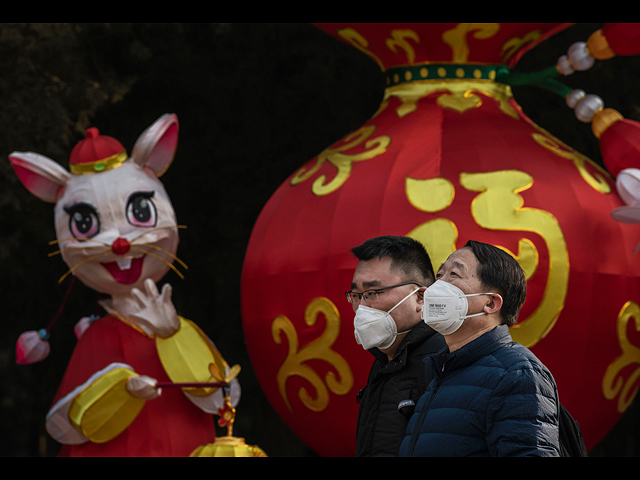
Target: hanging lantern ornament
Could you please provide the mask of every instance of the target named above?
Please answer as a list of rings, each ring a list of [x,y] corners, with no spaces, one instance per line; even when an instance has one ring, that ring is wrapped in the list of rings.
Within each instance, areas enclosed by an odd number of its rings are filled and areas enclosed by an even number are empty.
[[[196,448],[190,455],[190,457],[268,457],[260,447],[246,444],[244,438],[233,436],[233,425],[235,421],[236,413],[236,409],[232,406],[227,386],[222,388],[225,393],[223,406],[217,410],[219,417],[218,426],[227,428],[227,435],[222,437],[216,436],[214,443],[202,445]],[[212,375],[216,380],[223,382],[227,385],[239,374],[240,370],[239,365],[235,365],[230,369],[225,369],[214,363],[209,368]],[[221,373],[226,370],[225,374]]]
[[[16,346],[16,362],[19,364],[29,364],[38,362],[43,360],[50,354],[50,346],[48,341],[49,337],[49,332],[45,329],[41,329],[37,331],[26,331],[19,336]]]
[[[630,56],[640,54],[640,23],[607,23],[604,27],[591,34],[587,42],[577,42],[571,45],[567,54],[560,57],[557,63],[556,67],[559,72],[566,76],[578,71],[585,71],[592,67],[596,60],[604,60],[619,56]]]
[[[607,23],[599,30],[593,33],[589,40],[589,48],[594,56],[599,59],[607,59],[616,56],[630,56],[640,54],[640,23]]]
[[[560,74],[568,77],[576,71],[585,71],[591,68],[597,60],[605,60],[617,56],[630,56],[640,54],[640,23],[607,23],[602,28],[591,34],[587,42],[576,42],[569,47],[567,54],[560,57],[555,66],[534,73],[517,73],[504,70],[499,75],[499,81],[512,85],[535,85],[564,97],[568,106],[573,109],[578,120],[585,123],[591,123],[593,133],[599,141],[604,164],[610,174],[615,178],[624,168],[640,168],[640,123],[624,118],[618,111],[605,107],[602,98],[593,94],[587,94],[581,89],[571,89],[552,78]]]
[[[54,318],[46,328],[42,328],[36,331],[26,331],[20,335],[16,343],[16,362],[22,365],[36,363],[41,361],[47,358],[50,352],[50,345],[48,341],[50,337],[50,332],[53,327],[61,315],[67,302],[74,285],[75,277],[73,277],[68,287],[67,291],[60,307]]]
[[[600,142],[601,153],[607,170],[616,178],[623,169],[640,167],[640,123],[626,119],[614,109],[605,109],[602,99],[595,95],[587,95],[581,90],[573,90],[567,97],[567,104],[575,110],[576,117],[585,123],[592,122],[592,130]],[[587,42],[576,42],[569,49],[568,54],[559,58],[557,65],[558,71],[566,76],[577,70],[582,71],[590,69],[596,59],[601,60],[609,59],[615,56],[630,56],[640,54],[640,23],[607,23],[602,28],[591,34]]]
[[[625,119],[616,111],[612,109],[605,109],[595,116],[592,125],[595,134],[599,139],[601,152],[605,166],[612,176],[617,177],[622,170],[628,168],[640,168],[640,124],[634,120]]]
[[[258,446],[246,444],[244,438],[233,436],[233,424],[235,420],[236,413],[236,409],[232,407],[229,396],[225,396],[225,401],[223,406],[218,411],[219,416],[218,425],[222,427],[227,427],[227,435],[222,437],[216,437],[214,443],[202,445],[194,450],[189,457],[267,457],[266,453]]]
[[[618,193],[626,205],[619,207],[612,211],[611,215],[616,220],[623,223],[640,224],[640,170],[635,168],[629,168],[621,171],[616,180],[616,188]],[[635,248],[633,252],[635,255],[640,249],[640,242]]]
[[[595,62],[595,58],[590,53],[587,47],[587,42],[575,42],[569,49],[567,54],[560,57],[557,64],[557,68],[559,72],[566,76],[572,74],[575,70],[584,71],[592,67]]]
[[[617,220],[624,223],[640,223],[640,169],[624,169],[620,174],[616,180],[616,188],[620,196],[626,204],[626,206],[619,207],[612,212],[612,216]]]

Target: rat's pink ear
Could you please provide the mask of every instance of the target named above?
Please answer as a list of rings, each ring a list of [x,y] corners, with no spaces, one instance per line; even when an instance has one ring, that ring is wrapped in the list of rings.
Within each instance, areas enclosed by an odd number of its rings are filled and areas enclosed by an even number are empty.
[[[148,167],[159,177],[167,170],[173,160],[174,155],[177,147],[178,137],[178,120],[176,114],[164,114],[142,133],[138,139],[133,149],[131,157],[135,163],[143,167]]]
[[[14,152],[9,155],[9,159],[11,164],[24,186],[33,194],[42,200],[51,203],[55,203],[58,189],[66,184],[70,177],[70,173],[54,160],[39,154],[31,152]]]

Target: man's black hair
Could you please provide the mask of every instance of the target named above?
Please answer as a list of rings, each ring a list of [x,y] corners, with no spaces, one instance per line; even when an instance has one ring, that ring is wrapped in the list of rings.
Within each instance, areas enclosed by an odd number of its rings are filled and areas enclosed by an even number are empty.
[[[387,235],[368,239],[360,245],[351,249],[352,253],[360,260],[366,261],[375,258],[381,259],[387,257],[392,258],[391,270],[405,275],[404,281],[415,281],[427,287],[435,281],[435,276],[431,260],[424,246],[418,241],[410,237]]]
[[[478,262],[478,276],[484,287],[495,291],[503,297],[501,312],[503,323],[509,326],[516,324],[520,309],[526,298],[526,280],[524,272],[516,260],[505,251],[492,245],[471,240],[464,246],[471,248]]]

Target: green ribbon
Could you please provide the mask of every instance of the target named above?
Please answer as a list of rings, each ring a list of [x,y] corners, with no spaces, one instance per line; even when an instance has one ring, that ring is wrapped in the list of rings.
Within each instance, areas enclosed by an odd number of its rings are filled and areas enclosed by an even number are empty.
[[[572,89],[553,78],[560,75],[555,66],[549,67],[540,71],[528,73],[512,72],[506,65],[442,64],[422,64],[424,65],[393,67],[386,70],[387,86],[392,86],[424,80],[464,80],[493,81],[513,86],[529,85],[538,87],[564,97],[570,93]]]

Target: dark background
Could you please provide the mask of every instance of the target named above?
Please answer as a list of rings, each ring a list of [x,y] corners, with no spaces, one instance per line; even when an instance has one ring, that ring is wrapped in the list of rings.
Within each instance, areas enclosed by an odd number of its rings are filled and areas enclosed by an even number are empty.
[[[301,165],[368,120],[380,105],[385,85],[380,69],[365,55],[307,24],[248,23],[144,24],[0,24],[0,305],[4,327],[0,342],[0,456],[53,456],[60,448],[44,431],[44,420],[75,343],[72,327],[78,319],[94,311],[98,295],[78,282],[50,340],[53,353],[42,363],[25,366],[15,365],[15,343],[21,332],[46,327],[59,309],[70,281],[56,282],[67,269],[59,256],[49,258],[49,241],[55,239],[52,204],[46,204],[27,192],[11,169],[6,155],[13,151],[35,151],[67,165],[69,153],[90,125],[119,140],[130,151],[140,133],[163,113],[177,113],[180,123],[180,138],[174,163],[161,179],[173,200],[179,223],[189,227],[182,231],[178,255],[190,268],[182,281],[172,271],[164,278],[174,286],[174,301],[178,312],[195,321],[214,340],[230,364],[241,364],[240,384],[244,388],[233,433],[263,448],[269,456],[311,456],[315,455],[282,422],[266,400],[252,370],[244,342],[240,308],[240,286],[243,257],[253,225],[265,203],[280,184]],[[633,57],[600,61],[590,70],[562,79],[565,84],[603,97],[606,107],[615,108],[626,118],[639,120],[637,84],[640,59]],[[514,87],[514,97],[533,121],[600,164],[599,146],[588,125],[578,121],[563,99],[531,87]],[[602,24],[580,24],[547,40],[523,57],[516,71],[534,71],[553,65],[574,41],[583,41]],[[590,454],[594,456],[639,456],[640,417],[637,399],[610,434]]]

